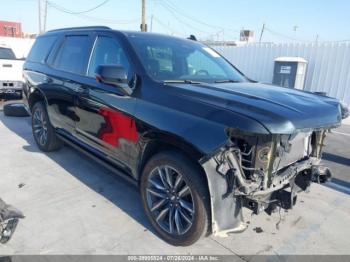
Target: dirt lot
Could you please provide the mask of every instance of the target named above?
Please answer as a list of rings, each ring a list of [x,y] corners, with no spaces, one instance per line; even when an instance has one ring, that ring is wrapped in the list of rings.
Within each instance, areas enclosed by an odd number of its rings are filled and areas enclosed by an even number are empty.
[[[247,255],[262,254],[350,254],[350,198],[346,187],[349,175],[350,141],[346,133],[350,133],[350,126],[345,126],[330,135],[326,157],[338,179],[343,181],[342,187],[337,186],[329,187],[313,184],[310,194],[300,194],[298,203],[293,210],[274,214],[270,217],[266,215],[252,216],[246,209],[245,216],[250,225],[243,234],[236,234],[226,238],[207,237],[190,247],[183,248],[169,246],[155,235],[142,210],[137,189],[118,178],[102,167],[68,147],[64,147],[61,151],[47,154],[38,151],[32,137],[29,118],[16,118],[6,117],[0,111],[0,172],[1,176],[0,197],[22,210],[27,217],[20,222],[12,240],[5,245],[0,246],[0,254],[160,254],[224,254],[235,255],[238,260],[245,259]]]

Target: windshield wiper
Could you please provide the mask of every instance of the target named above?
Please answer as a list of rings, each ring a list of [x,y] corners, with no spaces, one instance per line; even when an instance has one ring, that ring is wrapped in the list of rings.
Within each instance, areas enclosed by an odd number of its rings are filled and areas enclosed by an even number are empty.
[[[215,83],[238,83],[242,81],[231,79],[226,79],[224,80],[217,80],[213,82]]]
[[[174,83],[193,84],[203,84],[203,82],[196,81],[190,80],[184,79],[186,80],[164,80],[163,83],[165,84]]]

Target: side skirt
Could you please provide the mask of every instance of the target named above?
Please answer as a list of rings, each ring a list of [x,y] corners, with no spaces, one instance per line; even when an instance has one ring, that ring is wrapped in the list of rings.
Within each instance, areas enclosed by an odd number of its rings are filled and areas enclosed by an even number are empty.
[[[61,140],[76,150],[91,158],[99,164],[103,166],[134,186],[138,188],[138,181],[134,179],[130,176],[124,172],[115,167],[111,164],[106,161],[108,160],[104,160],[102,156],[101,157],[89,151],[88,149],[81,145],[78,145],[59,133],[56,133]]]

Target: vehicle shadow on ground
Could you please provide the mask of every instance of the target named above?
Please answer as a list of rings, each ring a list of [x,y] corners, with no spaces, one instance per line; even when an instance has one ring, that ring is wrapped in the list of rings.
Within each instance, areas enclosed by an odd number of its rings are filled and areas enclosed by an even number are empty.
[[[42,153],[54,161],[73,176],[93,190],[107,199],[116,206],[122,210],[146,229],[155,234],[155,233],[144,213],[141,203],[140,195],[137,188],[124,180],[106,168],[90,159],[90,158],[68,146],[64,146],[59,151],[47,153],[41,152],[36,145],[31,130],[31,121],[30,117],[24,117],[20,118],[4,116],[2,112],[0,112],[0,119],[7,128],[22,138],[27,142],[27,145],[23,146],[23,149],[31,152]]]
[[[346,158],[342,156],[341,156],[326,152],[322,153],[323,159],[333,162],[335,162],[339,164],[350,166],[350,158]]]

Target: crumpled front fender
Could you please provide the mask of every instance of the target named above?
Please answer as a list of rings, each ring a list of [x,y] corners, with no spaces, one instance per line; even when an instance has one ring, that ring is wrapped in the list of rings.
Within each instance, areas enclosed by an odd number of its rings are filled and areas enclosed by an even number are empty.
[[[227,190],[228,190],[227,178],[225,177],[217,171],[217,164],[214,158],[210,158],[210,159],[203,162],[202,166],[204,169],[207,177],[210,197],[211,215],[212,228],[212,232],[214,236],[219,236],[224,237],[228,235],[228,233],[236,233],[244,231],[247,227],[244,221],[242,211],[242,204],[243,204],[241,196],[233,196],[233,194],[228,194]]]

